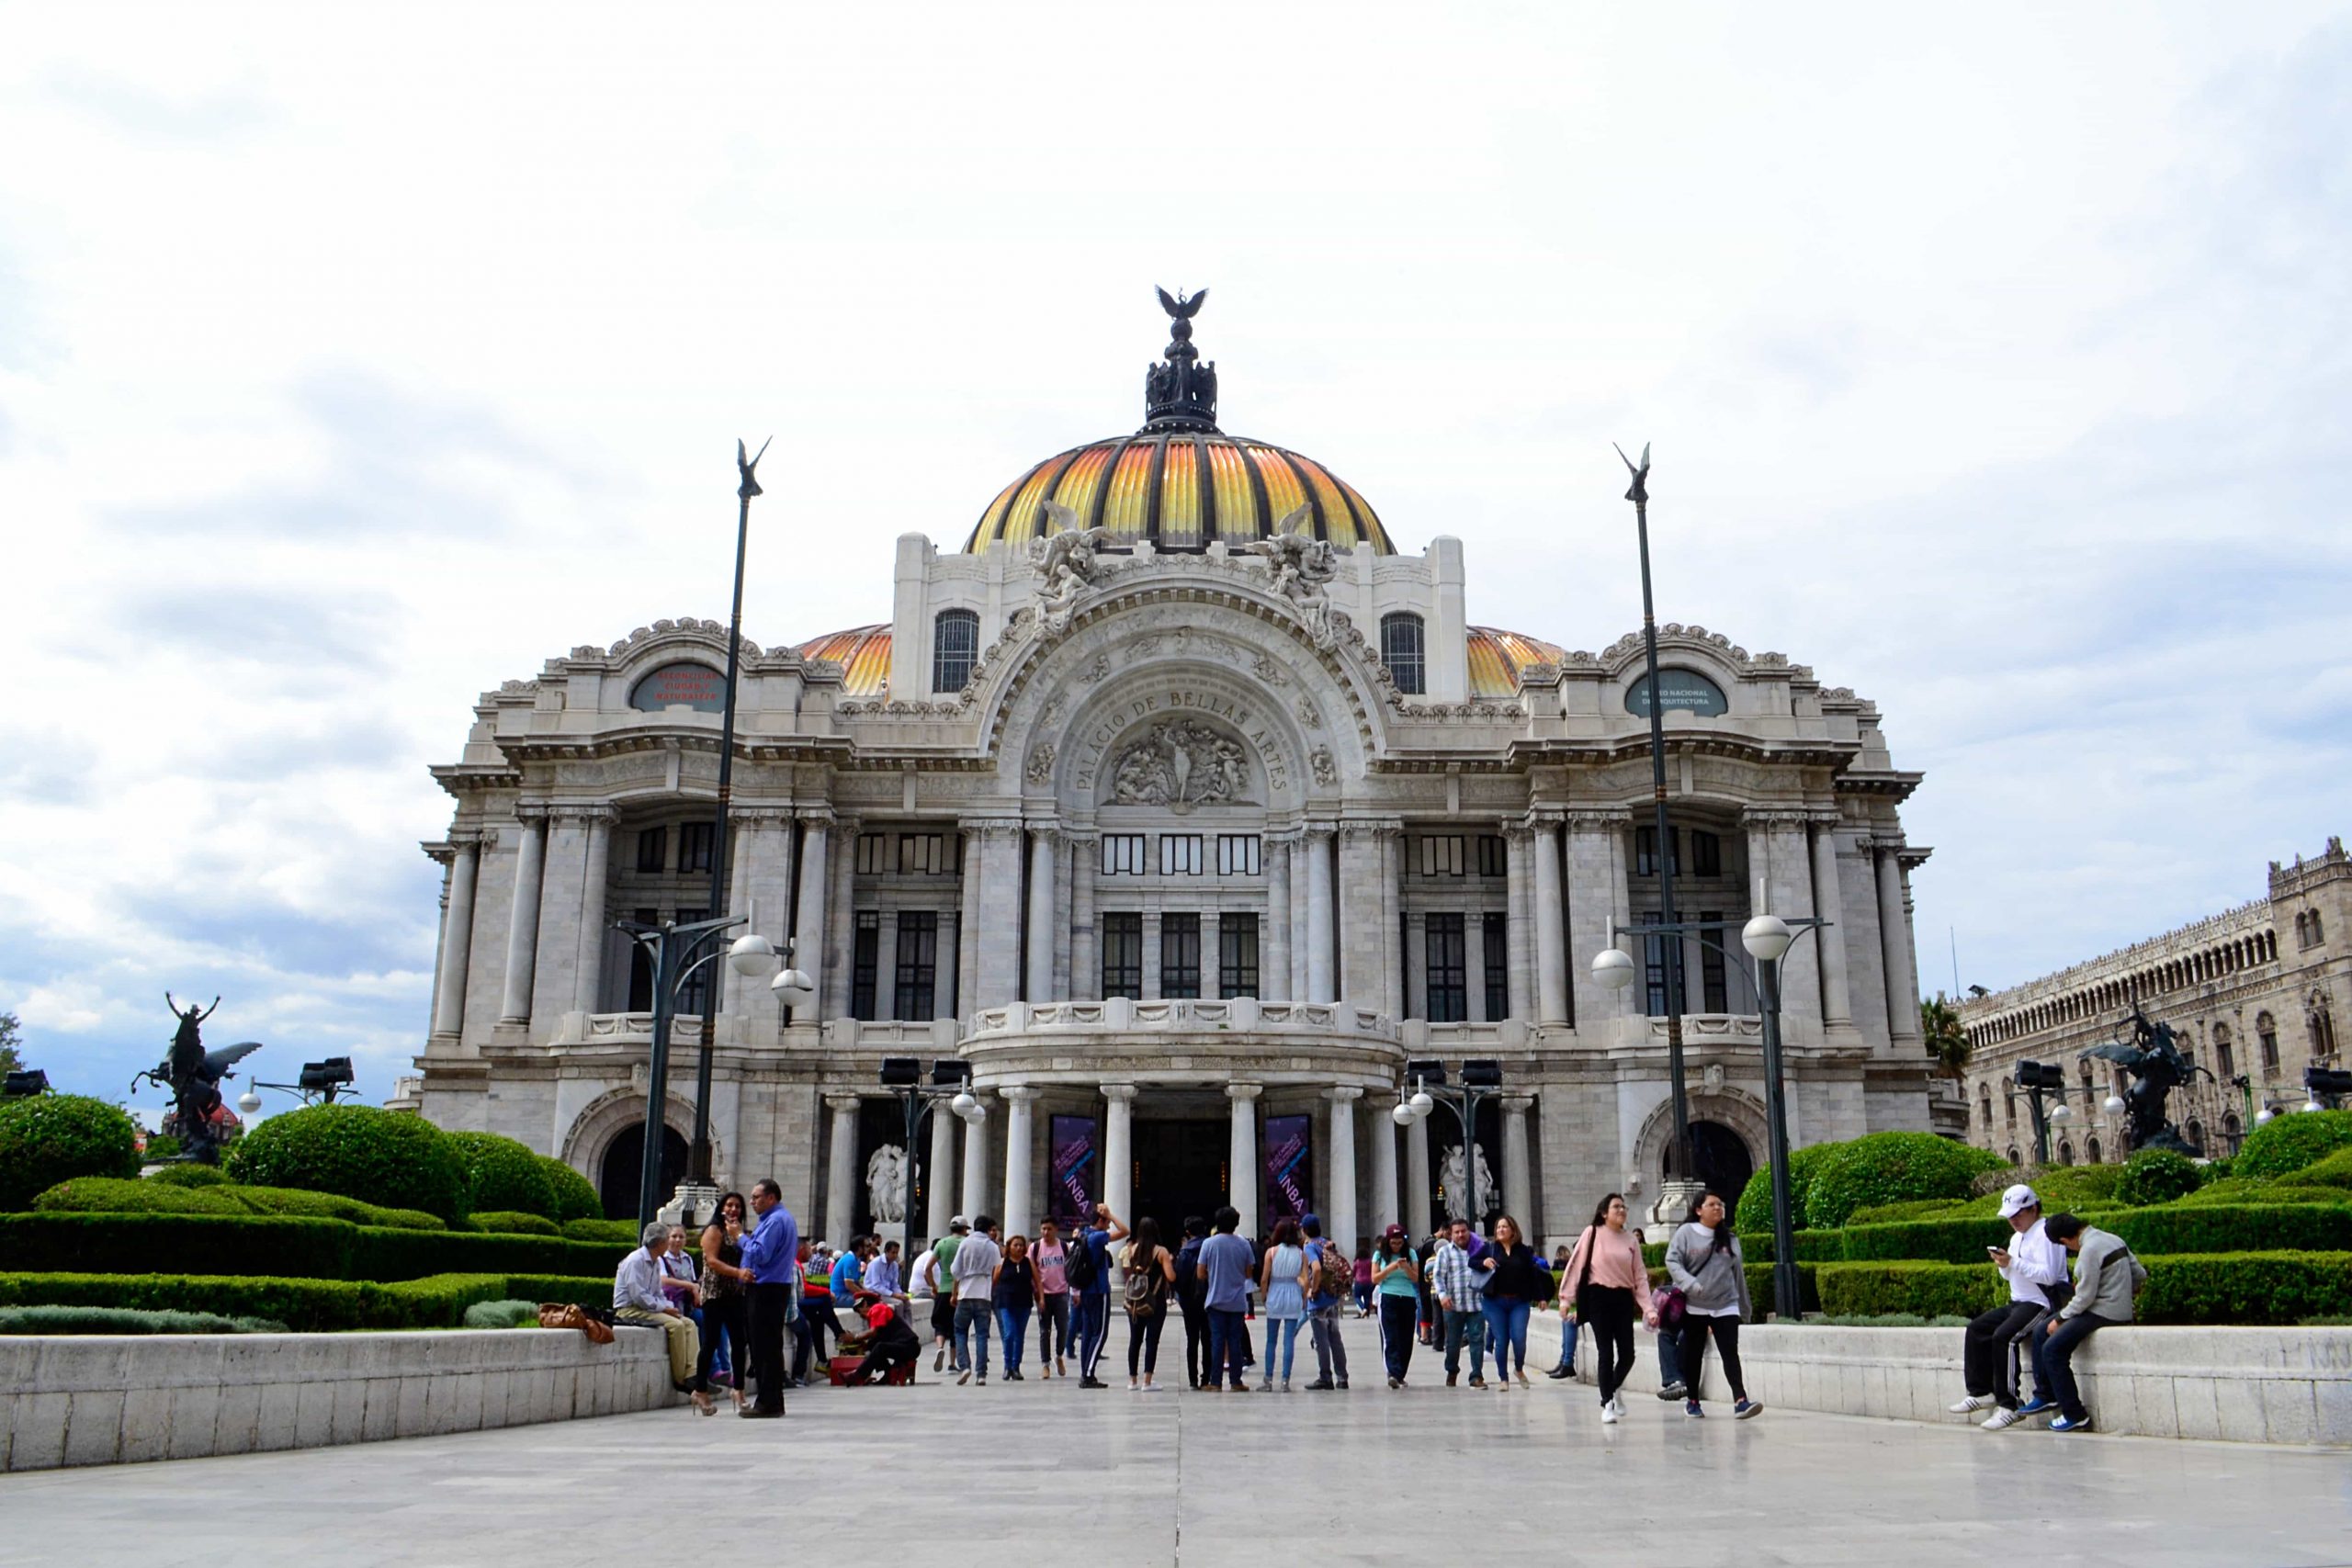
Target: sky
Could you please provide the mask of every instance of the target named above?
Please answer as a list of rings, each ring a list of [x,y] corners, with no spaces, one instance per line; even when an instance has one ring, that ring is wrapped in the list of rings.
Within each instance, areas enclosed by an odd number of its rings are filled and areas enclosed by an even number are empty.
[[[1926,774],[1906,807],[1925,985],[2007,986],[2261,895],[2266,867],[2352,828],[2352,6],[948,6],[701,7],[0,6],[0,1003],[58,1087],[118,1098],[169,1038],[163,995],[224,1000],[208,1039],[266,1041],[264,1077],[349,1053],[368,1099],[386,1094],[426,1032],[439,873],[420,852],[451,813],[426,767],[457,757],[477,694],[662,616],[725,617],[738,436],[775,438],[754,520],[745,635],[768,645],[887,617],[892,540],[910,529],[953,547],[1001,486],[1043,456],[1133,428],[1165,327],[1151,288],[1212,288],[1196,337],[1220,368],[1223,427],[1313,455],[1370,499],[1406,550],[1445,534],[1466,542],[1471,619],[1595,650],[1639,625],[1634,537],[1611,441],[1655,443],[1652,524],[1660,619],[1702,624],[1877,701],[1899,765]]]

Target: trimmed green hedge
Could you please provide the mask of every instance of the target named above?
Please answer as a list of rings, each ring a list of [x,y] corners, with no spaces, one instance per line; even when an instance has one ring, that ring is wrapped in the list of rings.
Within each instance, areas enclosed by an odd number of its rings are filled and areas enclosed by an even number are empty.
[[[158,1311],[79,1305],[38,1305],[0,1308],[0,1336],[92,1336],[288,1333],[286,1324],[254,1317],[230,1317],[206,1312]]]
[[[2352,1253],[2281,1250],[2179,1257],[2141,1255],[2151,1278],[2139,1301],[2138,1321],[2154,1324],[2243,1325],[2293,1324],[2312,1317],[2352,1312]],[[1827,1264],[1818,1270],[1817,1288],[1825,1313],[1871,1316],[1894,1313],[1975,1314],[2006,1299],[2006,1289],[1992,1269],[1925,1262]]]
[[[2321,1168],[2314,1166],[2276,1180],[2233,1177],[2211,1182],[2179,1201],[2179,1206],[2241,1205],[2250,1203],[2344,1204],[2352,1201],[2352,1192],[2330,1186],[2304,1183],[2311,1172]]]
[[[2278,1187],[2328,1190],[2352,1200],[2352,1147],[2335,1152],[2279,1179]]]
[[[2140,1206],[2170,1202],[2197,1190],[2202,1180],[2198,1166],[2186,1156],[2168,1149],[2153,1148],[2137,1151],[2125,1163],[2114,1195],[2123,1204]]]
[[[2352,1111],[2299,1111],[2278,1116],[2250,1133],[2231,1163],[2233,1176],[2261,1179],[2281,1177],[2314,1164],[2336,1150],[2352,1147]]]
[[[1803,1206],[1808,1229],[1839,1227],[1857,1209],[1914,1200],[1970,1197],[1973,1179],[1980,1174],[2007,1168],[1999,1156],[1929,1134],[1893,1132],[1875,1134],[1829,1146],[1812,1172]]]
[[[237,1141],[229,1153],[225,1168],[237,1181],[326,1192],[390,1208],[421,1210],[448,1220],[464,1214],[469,1204],[465,1156],[451,1136],[417,1116],[356,1104],[314,1105],[271,1117]]]
[[[1770,1235],[1772,1226],[1771,1167],[1768,1164],[1757,1168],[1736,1201],[1734,1213],[1735,1227],[1742,1235]],[[1800,1230],[1805,1227],[1806,1204],[1810,1182],[1816,1168],[1835,1145],[1816,1145],[1792,1150],[1789,1164],[1792,1224]]]
[[[288,1325],[295,1332],[442,1328],[458,1326],[467,1309],[480,1302],[521,1299],[610,1306],[610,1280],[487,1274],[446,1274],[395,1283],[254,1277],[65,1273],[0,1274],[0,1307],[49,1304],[213,1313],[229,1317],[262,1317]]]
[[[542,1168],[549,1183],[552,1203],[547,1213],[560,1224],[574,1221],[601,1219],[604,1213],[602,1199],[596,1188],[583,1175],[560,1159],[541,1156]]]
[[[494,1234],[558,1236],[562,1234],[560,1227],[553,1221],[533,1213],[486,1211],[478,1210],[469,1216],[474,1228],[480,1232]]]
[[[605,1243],[631,1249],[639,1245],[639,1226],[635,1220],[612,1220],[597,1217],[574,1219],[562,1224],[562,1235],[571,1239]]]
[[[404,1280],[457,1271],[610,1277],[628,1249],[616,1245],[554,1237],[473,1234],[354,1225],[340,1220],[298,1217],[241,1217],[209,1214],[40,1213],[0,1216],[0,1269],[33,1272],[145,1272],[383,1281]]]
[[[166,1185],[191,1188],[216,1186],[228,1182],[229,1177],[216,1166],[193,1163],[167,1165],[154,1172],[142,1178],[146,1181]],[[151,1163],[157,1157],[154,1153],[155,1140],[151,1139],[148,1156]]]
[[[2118,1212],[2098,1218],[2099,1226],[2121,1236],[2142,1258],[2158,1254],[2214,1254],[2242,1252],[2352,1252],[2352,1206],[2262,1204],[2237,1206],[2168,1206]]]
[[[537,1323],[537,1303],[515,1299],[475,1303],[464,1310],[460,1326],[474,1329],[500,1329],[536,1326]]]
[[[136,1178],[139,1168],[135,1123],[121,1108],[85,1095],[42,1094],[0,1102],[0,1210],[21,1210],[38,1194],[59,1182],[78,1177]]]
[[[1942,1263],[1917,1261],[1825,1264],[1816,1270],[1816,1291],[1824,1312],[1833,1315],[1879,1315],[1909,1313],[1929,1317],[1951,1314],[1973,1317],[2007,1297],[2006,1283],[1988,1267],[1966,1268]]]
[[[449,1132],[443,1134],[457,1150],[467,1175],[469,1209],[550,1215],[557,1204],[552,1185],[537,1152],[516,1139],[485,1132]]]
[[[1848,1225],[1900,1223],[1937,1216],[1951,1217],[1951,1213],[1968,1205],[1968,1201],[1952,1199],[1928,1199],[1868,1207],[1855,1211],[1848,1219]]]
[[[85,1178],[59,1184],[37,1197],[30,1207],[39,1212],[141,1213],[200,1213],[228,1215],[273,1215],[339,1219],[352,1224],[441,1232],[445,1227],[441,1219],[420,1211],[389,1209],[323,1192],[243,1185],[227,1181],[195,1186],[150,1180]]]

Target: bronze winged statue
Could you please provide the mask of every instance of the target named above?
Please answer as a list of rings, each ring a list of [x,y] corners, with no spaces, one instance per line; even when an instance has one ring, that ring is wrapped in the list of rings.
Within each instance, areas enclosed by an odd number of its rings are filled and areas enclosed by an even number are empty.
[[[209,1009],[192,1005],[183,1010],[167,990],[165,1001],[178,1021],[168,1055],[157,1067],[141,1073],[131,1081],[134,1089],[141,1081],[148,1081],[174,1095],[173,1122],[182,1146],[178,1160],[218,1164],[220,1138],[216,1118],[223,1100],[219,1085],[232,1075],[228,1069],[263,1044],[250,1040],[207,1052],[201,1042],[200,1026],[219,1008],[219,997]]]
[[[2169,1024],[2149,1020],[2136,1000],[2130,1016],[2118,1027],[2129,1026],[2132,1038],[2088,1048],[2077,1059],[2096,1057],[2118,1063],[2134,1079],[2123,1096],[2127,1113],[2127,1144],[2132,1151],[2158,1146],[2199,1157],[2203,1153],[2189,1144],[2165,1117],[2165,1101],[2171,1090],[2187,1085],[2199,1069],[2177,1047],[2175,1032]]]

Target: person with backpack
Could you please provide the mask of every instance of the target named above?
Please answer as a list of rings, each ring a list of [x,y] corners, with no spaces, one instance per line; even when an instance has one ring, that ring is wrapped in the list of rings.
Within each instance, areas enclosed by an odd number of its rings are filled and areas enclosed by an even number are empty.
[[[1123,1252],[1121,1261],[1125,1271],[1124,1300],[1130,1328],[1127,1385],[1130,1392],[1159,1392],[1155,1381],[1156,1359],[1175,1274],[1174,1258],[1159,1242],[1157,1221],[1147,1216],[1137,1221],[1130,1244]],[[1141,1383],[1136,1382],[1140,1363]]]
[[[2072,1296],[2035,1339],[2036,1363],[2041,1381],[2055,1393],[2061,1411],[2049,1428],[2060,1433],[2089,1431],[2094,1422],[2082,1400],[2071,1362],[2073,1354],[2091,1335],[2103,1326],[2128,1325],[2134,1320],[2137,1292],[2149,1278],[2147,1270],[2120,1236],[2091,1227],[2071,1213],[2048,1218],[2043,1228],[2047,1235],[2080,1258]]]
[[[1354,1269],[1337,1240],[1323,1239],[1319,1217],[1310,1213],[1300,1222],[1313,1280],[1307,1301],[1311,1338],[1317,1363],[1317,1380],[1307,1385],[1308,1391],[1345,1391],[1349,1385],[1346,1352],[1340,1329],[1340,1315],[1354,1286]]]
[[[1080,1319],[1080,1387],[1100,1389],[1109,1386],[1095,1374],[1107,1340],[1112,1242],[1128,1238],[1129,1229],[1103,1203],[1093,1204],[1093,1224],[1081,1227],[1073,1237],[1065,1266],[1065,1275],[1076,1297]]]
[[[1262,1261],[1260,1281],[1269,1337],[1260,1392],[1273,1392],[1279,1358],[1281,1391],[1289,1393],[1298,1329],[1306,1317],[1306,1294],[1313,1279],[1297,1222],[1286,1217],[1277,1222]]]
[[[1419,1269],[1402,1224],[1391,1224],[1379,1239],[1372,1258],[1374,1298],[1379,1313],[1380,1334],[1389,1389],[1396,1390],[1404,1386],[1415,1342],[1420,1294]]]
[[[1041,1378],[1068,1375],[1067,1358],[1070,1352],[1071,1309],[1069,1282],[1067,1274],[1068,1255],[1054,1218],[1042,1221],[1040,1238],[1033,1252],[1038,1279],[1038,1349]]]
[[[1199,1215],[1188,1216],[1182,1223],[1183,1240],[1175,1257],[1173,1277],[1176,1300],[1183,1320],[1186,1336],[1185,1354],[1188,1388],[1200,1390],[1209,1363],[1209,1325],[1204,1300],[1204,1281],[1199,1267],[1200,1251],[1210,1231],[1206,1221]]]
[[[1725,1376],[1735,1396],[1734,1418],[1747,1419],[1761,1412],[1762,1405],[1747,1396],[1738,1353],[1738,1327],[1743,1318],[1754,1316],[1741,1250],[1726,1203],[1720,1194],[1708,1190],[1668,1244],[1664,1260],[1675,1292],[1679,1295],[1682,1319],[1679,1348],[1680,1371],[1687,1387],[1685,1416],[1702,1417],[1702,1393],[1706,1349],[1711,1337],[1721,1354]]]
[[[1626,1228],[1628,1209],[1621,1193],[1605,1194],[1571,1253],[1562,1293],[1575,1304],[1577,1321],[1592,1337],[1603,1424],[1617,1424],[1623,1417],[1623,1404],[1617,1394],[1634,1362],[1634,1324],[1637,1316],[1653,1328],[1658,1321],[1640,1245]]]

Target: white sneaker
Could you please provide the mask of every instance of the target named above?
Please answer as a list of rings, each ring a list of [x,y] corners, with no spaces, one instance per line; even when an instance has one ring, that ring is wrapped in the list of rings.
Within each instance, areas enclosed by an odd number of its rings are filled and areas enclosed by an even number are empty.
[[[1992,1408],[1998,1403],[1993,1395],[1970,1395],[1949,1405],[1948,1410],[1951,1414],[1964,1415]]]
[[[1997,1409],[1991,1416],[1980,1423],[1982,1428],[1990,1431],[2003,1430],[2025,1418],[2020,1411],[2013,1408]]]
[[[1617,1424],[1621,1417],[1620,1412],[1615,1400],[1603,1403],[1601,1409],[1601,1420],[1603,1424]]]
[[[1610,1402],[1611,1406],[1621,1419],[1624,1413],[1624,1409],[1622,1396],[1612,1396]]]

